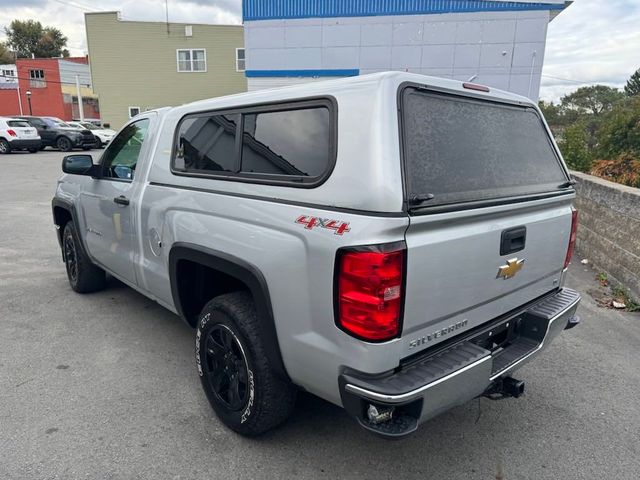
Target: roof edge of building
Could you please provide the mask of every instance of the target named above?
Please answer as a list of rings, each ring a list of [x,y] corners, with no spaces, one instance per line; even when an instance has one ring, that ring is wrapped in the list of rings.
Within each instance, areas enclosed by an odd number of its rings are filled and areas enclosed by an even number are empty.
[[[296,2],[271,0],[267,2],[263,0],[243,0],[242,9],[242,21],[279,20],[315,18],[357,17],[459,13],[525,11],[545,10],[550,12],[561,11],[566,8],[568,4],[551,0],[535,2],[530,1],[482,0],[416,0],[412,2],[408,2],[401,0],[369,0],[365,2],[335,2],[323,0],[306,0],[300,3]]]
[[[122,17],[121,12],[119,11],[102,11],[98,12],[84,12],[85,17],[88,16],[108,15],[115,16],[117,21],[122,22],[131,23],[154,24],[165,26],[168,25],[166,21],[154,21],[140,20]],[[168,22],[170,26],[184,26],[191,25],[211,27],[228,27],[243,28],[243,24],[220,24],[197,22],[175,22],[171,21]]]

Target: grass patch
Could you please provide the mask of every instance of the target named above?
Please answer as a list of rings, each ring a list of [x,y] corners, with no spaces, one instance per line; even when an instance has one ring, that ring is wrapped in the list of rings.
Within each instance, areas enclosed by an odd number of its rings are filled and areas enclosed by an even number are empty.
[[[626,305],[625,310],[631,312],[640,312],[640,304],[636,303],[629,295],[625,289],[621,287],[615,287],[611,289],[615,300]]]

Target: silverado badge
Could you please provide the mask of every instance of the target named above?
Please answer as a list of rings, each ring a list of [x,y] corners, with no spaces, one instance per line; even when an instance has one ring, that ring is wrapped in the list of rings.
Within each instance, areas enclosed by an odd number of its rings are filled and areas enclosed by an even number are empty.
[[[524,259],[519,259],[515,258],[513,259],[507,260],[507,264],[499,267],[497,278],[503,277],[505,280],[515,276],[522,268],[524,265]]]

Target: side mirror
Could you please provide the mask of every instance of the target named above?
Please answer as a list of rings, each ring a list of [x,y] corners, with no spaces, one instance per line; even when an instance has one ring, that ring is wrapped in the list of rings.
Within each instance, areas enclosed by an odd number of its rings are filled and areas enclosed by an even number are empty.
[[[69,155],[64,157],[62,163],[62,172],[69,174],[93,176],[98,176],[99,166],[94,165],[91,155],[80,154],[78,155]]]

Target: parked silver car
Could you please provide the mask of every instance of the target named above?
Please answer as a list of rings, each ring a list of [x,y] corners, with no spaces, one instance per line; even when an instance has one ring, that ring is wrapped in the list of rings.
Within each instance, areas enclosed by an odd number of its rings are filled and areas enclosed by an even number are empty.
[[[248,435],[259,434],[285,421],[300,388],[345,408],[365,429],[392,438],[413,432],[420,422],[480,395],[519,397],[525,383],[512,377],[514,371],[540,353],[562,330],[577,325],[578,294],[562,285],[577,233],[573,183],[537,106],[526,98],[478,85],[405,73],[385,73],[223,97],[139,114],[117,134],[96,165],[88,155],[66,156],[53,203],[53,214],[71,287],[79,293],[103,289],[107,272],[181,316],[195,331],[195,360],[204,391],[220,419],[233,430]]]

